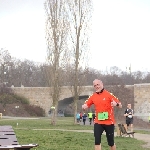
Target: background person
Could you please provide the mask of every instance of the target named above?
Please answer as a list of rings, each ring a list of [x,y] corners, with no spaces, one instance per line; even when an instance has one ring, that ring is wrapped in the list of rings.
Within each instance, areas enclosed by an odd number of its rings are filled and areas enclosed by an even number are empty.
[[[92,112],[89,112],[88,115],[90,126],[92,123]]]
[[[83,120],[83,125],[85,125],[87,116],[85,112],[82,116]]]
[[[131,104],[127,104],[127,109],[125,111],[124,115],[126,118],[127,131],[128,129],[129,131],[129,127],[130,127],[130,131],[133,132],[133,109],[131,108]]]
[[[84,105],[82,105],[82,109],[84,109],[84,110],[88,108],[94,103],[96,115],[94,123],[94,128],[95,146],[95,150],[101,150],[101,136],[104,130],[105,130],[108,144],[110,146],[110,150],[116,150],[116,146],[114,142],[114,125],[115,123],[113,106],[117,106],[121,108],[122,108],[121,102],[113,95],[106,90],[104,89],[103,84],[101,80],[95,79],[93,82],[94,90],[95,88],[95,93],[94,93],[86,100]]]
[[[81,122],[80,121],[80,113],[77,113],[76,116],[77,123]]]
[[[80,112],[80,123],[82,120],[82,112]]]

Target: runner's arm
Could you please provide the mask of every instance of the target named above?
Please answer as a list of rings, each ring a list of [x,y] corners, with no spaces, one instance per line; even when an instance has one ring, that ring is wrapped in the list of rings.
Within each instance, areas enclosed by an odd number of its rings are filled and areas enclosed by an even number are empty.
[[[112,106],[116,106],[120,108],[122,108],[122,104],[121,104],[120,100],[111,93],[110,92],[112,102],[111,103]]]
[[[92,98],[92,96],[89,96],[89,97],[82,106],[82,109],[85,110],[90,107],[93,103]]]
[[[111,101],[112,106],[119,106],[117,107],[122,108],[122,106],[121,102],[117,102],[113,99],[112,103]]]

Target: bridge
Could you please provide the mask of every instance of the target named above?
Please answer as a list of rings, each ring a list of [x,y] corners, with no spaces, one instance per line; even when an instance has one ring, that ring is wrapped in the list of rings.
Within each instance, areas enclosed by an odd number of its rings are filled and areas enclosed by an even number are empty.
[[[30,100],[29,101],[31,105],[35,105],[39,106],[45,110],[46,116],[48,116],[48,113],[52,105],[51,88],[49,87],[13,87],[11,88],[15,94],[20,95],[25,97]],[[72,97],[72,92],[69,86],[64,86],[63,88],[62,86],[60,97],[60,101],[65,99],[68,98]],[[91,86],[85,86],[87,87],[83,87],[82,90],[81,95],[86,96],[87,96],[91,95],[93,91],[93,87]]]
[[[35,105],[39,106],[45,110],[47,116],[51,106],[52,106],[51,90],[51,88],[49,87],[12,87],[12,90],[17,94],[25,97],[29,99],[31,105]],[[147,117],[147,116],[150,112],[150,84],[146,83],[147,84],[137,84],[126,86],[126,88],[130,88],[133,87],[134,97],[134,111],[135,115],[143,116]],[[72,97],[72,91],[71,91],[69,86],[63,86],[61,92],[60,97],[60,101],[68,98]],[[84,86],[81,92],[80,96],[82,97],[82,96],[86,97],[92,94],[93,90],[93,87],[91,86]]]

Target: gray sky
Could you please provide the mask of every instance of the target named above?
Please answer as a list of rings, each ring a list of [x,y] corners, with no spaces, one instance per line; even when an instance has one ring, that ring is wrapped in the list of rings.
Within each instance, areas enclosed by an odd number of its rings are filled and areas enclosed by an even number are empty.
[[[91,46],[91,59],[89,60],[90,66],[96,69],[101,69],[105,70],[112,66],[117,66],[123,70],[131,64],[132,71],[137,70],[146,70],[150,71],[149,61],[150,41],[150,0],[93,0],[94,4],[94,10],[92,23]],[[4,48],[8,49],[12,56],[19,58],[26,58],[35,61],[41,62],[45,61],[46,54],[45,35],[45,13],[43,4],[45,0],[0,0],[0,48]]]
[[[8,49],[11,54],[15,57],[23,59],[26,58],[34,61],[38,61],[43,62],[45,59],[46,55],[45,34],[45,19],[44,0],[0,0],[0,48],[4,48]]]

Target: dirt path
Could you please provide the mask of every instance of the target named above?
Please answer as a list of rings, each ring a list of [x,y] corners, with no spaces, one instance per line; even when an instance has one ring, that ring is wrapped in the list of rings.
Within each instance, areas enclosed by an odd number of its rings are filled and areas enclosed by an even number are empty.
[[[143,145],[143,147],[150,148],[150,134],[145,134],[135,133],[134,136],[137,140],[141,140],[145,142],[147,143]]]
[[[138,141],[139,140],[146,142],[147,143],[143,145],[143,147],[148,148],[150,148],[150,134],[146,134],[136,133],[134,135],[134,139],[135,137]],[[59,129],[32,129],[35,130],[54,130],[65,131],[76,132],[80,132],[93,133],[93,130],[73,130]],[[117,136],[117,134],[115,131],[115,136]]]

